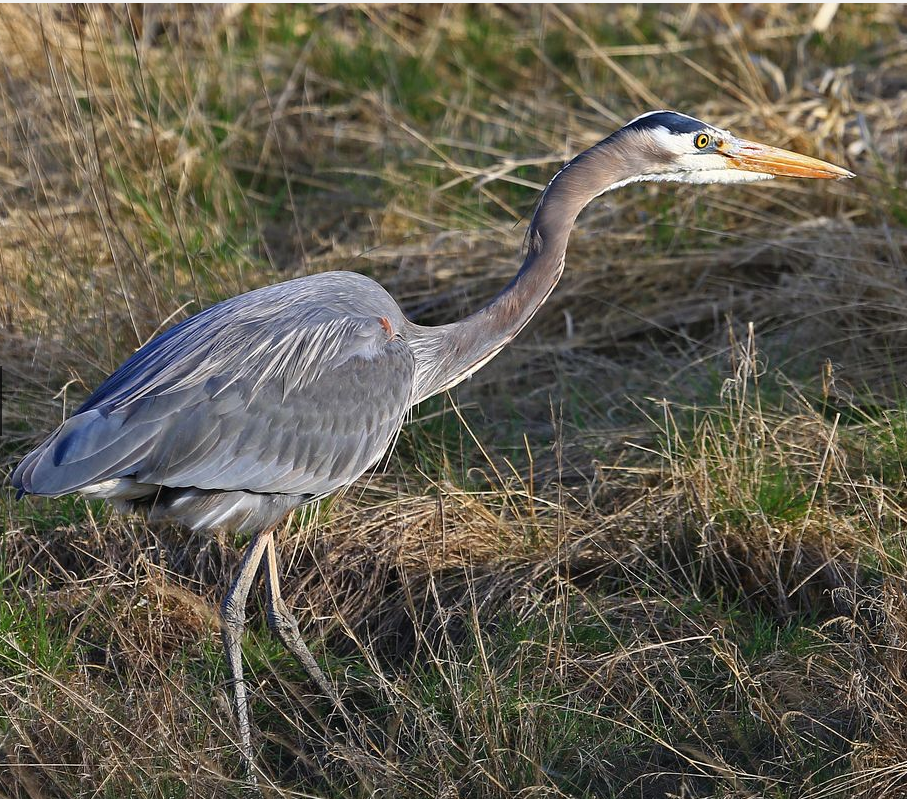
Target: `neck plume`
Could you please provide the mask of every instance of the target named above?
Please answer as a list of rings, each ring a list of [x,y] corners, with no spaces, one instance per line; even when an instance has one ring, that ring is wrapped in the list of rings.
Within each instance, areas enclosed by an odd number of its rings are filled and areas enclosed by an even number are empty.
[[[527,255],[518,273],[492,301],[475,313],[455,323],[435,327],[411,326],[408,337],[416,354],[416,381],[414,402],[418,402],[457,384],[482,367],[522,330],[549,296],[563,273],[565,256],[569,235],[579,214],[590,201],[610,188],[639,174],[631,159],[626,158],[619,140],[612,136],[577,156],[558,172],[544,191],[529,228]]]

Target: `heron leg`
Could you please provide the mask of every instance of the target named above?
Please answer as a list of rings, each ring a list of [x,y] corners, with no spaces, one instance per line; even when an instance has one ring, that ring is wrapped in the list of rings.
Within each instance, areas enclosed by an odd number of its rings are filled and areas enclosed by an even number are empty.
[[[267,596],[267,616],[270,629],[303,667],[317,684],[324,695],[330,699],[345,722],[351,741],[360,751],[365,752],[364,742],[352,718],[341,701],[336,691],[321,669],[303,640],[299,630],[298,622],[290,612],[283,600],[281,594],[275,542],[273,536],[269,536],[267,543],[267,556],[265,561]],[[370,793],[373,782],[373,775],[369,773],[364,763],[357,757],[352,757],[349,762],[356,773],[365,792]]]
[[[234,690],[242,753],[246,770],[251,781],[255,781],[253,770],[253,756],[247,695],[243,674],[241,650],[241,641],[245,626],[245,614],[246,602],[258,568],[268,543],[272,541],[272,532],[268,531],[257,535],[247,547],[237,574],[221,606],[222,636],[227,660],[231,673]]]
[[[344,709],[333,686],[328,680],[303,640],[299,630],[298,622],[288,609],[282,598],[279,581],[279,576],[274,537],[270,535],[267,542],[267,554],[265,563],[267,594],[267,616],[269,627],[276,636],[306,670],[310,676],[317,684],[325,696],[331,699],[344,716]]]

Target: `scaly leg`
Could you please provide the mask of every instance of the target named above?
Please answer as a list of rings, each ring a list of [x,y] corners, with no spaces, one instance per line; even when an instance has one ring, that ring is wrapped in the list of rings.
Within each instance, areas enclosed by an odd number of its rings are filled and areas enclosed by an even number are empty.
[[[362,739],[352,718],[341,701],[336,691],[323,672],[303,640],[299,630],[298,623],[286,606],[281,595],[274,537],[270,535],[267,542],[267,556],[265,560],[267,595],[267,615],[269,626],[276,636],[306,670],[310,676],[317,684],[325,696],[330,699],[344,720],[352,745],[364,754],[366,750]],[[361,762],[359,757],[351,757],[349,762],[359,778],[363,791],[371,793],[374,776],[367,772],[365,763]]]
[[[246,602],[258,568],[266,548],[270,541],[273,548],[272,531],[266,531],[256,536],[247,548],[235,579],[221,606],[222,628],[222,635],[226,656],[231,673],[234,689],[243,760],[250,781],[256,782],[253,770],[253,756],[247,696],[243,675],[241,648],[241,641],[245,626],[245,614]]]
[[[267,542],[267,555],[265,564],[267,593],[267,617],[269,626],[272,631],[303,667],[317,684],[325,696],[331,699],[337,708],[345,715],[341,702],[334,688],[326,677],[301,637],[297,621],[287,608],[281,595],[274,537],[270,536]]]

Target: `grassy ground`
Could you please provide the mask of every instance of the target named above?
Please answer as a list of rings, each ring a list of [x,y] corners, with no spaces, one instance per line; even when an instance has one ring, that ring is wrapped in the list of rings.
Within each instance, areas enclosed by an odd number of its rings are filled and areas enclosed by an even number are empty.
[[[899,6],[487,7],[260,8],[234,4],[221,8],[4,7],[0,13],[0,342],[4,377],[1,469],[5,473],[115,366],[157,331],[220,298],[296,275],[350,268],[377,277],[420,322],[450,321],[489,298],[516,269],[526,219],[540,188],[562,161],[643,110],[672,106],[749,136],[849,165],[861,177],[846,184],[628,188],[591,206],[572,237],[565,279],[524,335],[466,386],[420,407],[385,469],[314,513],[290,519],[279,543],[289,602],[303,620],[307,639],[361,722],[358,747],[307,678],[267,633],[256,599],[245,649],[265,796],[891,798],[907,795],[907,507],[907,400],[900,375],[907,359],[907,216],[902,139],[907,119],[907,33]],[[0,496],[0,797],[229,797],[242,795],[236,738],[214,614],[244,542],[149,528],[80,499],[14,502],[6,482]]]

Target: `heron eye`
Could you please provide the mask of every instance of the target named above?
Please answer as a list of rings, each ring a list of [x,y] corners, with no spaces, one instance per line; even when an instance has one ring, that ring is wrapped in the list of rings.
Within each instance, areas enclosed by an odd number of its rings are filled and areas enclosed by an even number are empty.
[[[707,133],[701,133],[696,136],[694,143],[695,147],[700,150],[705,148],[711,143],[712,139]]]

